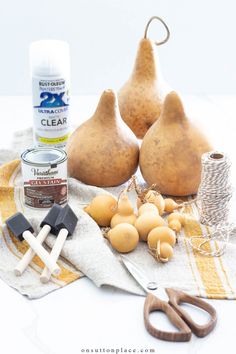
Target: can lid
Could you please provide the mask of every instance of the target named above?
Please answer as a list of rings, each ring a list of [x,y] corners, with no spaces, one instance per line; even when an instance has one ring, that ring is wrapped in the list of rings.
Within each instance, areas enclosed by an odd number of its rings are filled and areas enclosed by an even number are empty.
[[[58,40],[40,40],[31,43],[30,48],[30,53],[31,75],[34,76],[51,76],[49,77],[58,76],[68,76],[70,71],[70,60],[69,45],[67,42]]]
[[[22,153],[21,157],[24,162],[24,163],[37,166],[58,166],[56,165],[63,162],[67,159],[67,155],[65,151],[61,149],[55,148],[50,148],[44,147],[46,148],[35,148],[27,150],[26,151]]]

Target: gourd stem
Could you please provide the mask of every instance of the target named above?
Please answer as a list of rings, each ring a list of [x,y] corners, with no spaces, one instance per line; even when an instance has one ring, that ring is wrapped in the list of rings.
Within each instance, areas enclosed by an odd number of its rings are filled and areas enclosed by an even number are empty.
[[[161,45],[165,43],[169,40],[170,36],[170,31],[167,25],[162,18],[161,18],[157,16],[154,16],[150,18],[145,28],[144,35],[145,40],[147,37],[148,30],[151,23],[154,19],[155,19],[159,21],[163,24],[165,28],[167,33],[165,38],[164,39],[164,40],[157,42],[158,41],[153,42],[158,46]]]

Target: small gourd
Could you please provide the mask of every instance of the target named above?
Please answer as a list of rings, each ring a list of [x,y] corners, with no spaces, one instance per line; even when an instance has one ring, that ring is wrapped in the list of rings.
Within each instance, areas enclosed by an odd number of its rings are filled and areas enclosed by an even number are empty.
[[[117,209],[117,199],[111,195],[107,195],[105,194],[103,195],[99,195],[94,198],[93,199],[89,205],[84,208],[84,211],[88,213],[95,221],[99,226],[105,227],[109,226],[112,218],[115,214]]]
[[[158,215],[159,215],[159,211],[155,204],[150,203],[146,202],[148,203],[141,204],[141,205],[138,210],[138,214],[139,216],[143,214],[143,213],[150,212],[154,213]]]
[[[185,215],[177,212],[173,212],[175,213],[171,213],[168,217],[167,219],[168,223],[168,224],[173,220],[178,220],[181,224],[181,226],[183,226],[185,222]]]
[[[149,248],[152,249],[156,249],[158,240],[159,241],[162,242],[166,242],[170,244],[172,247],[176,242],[176,238],[175,233],[173,230],[166,226],[160,226],[151,230],[149,234],[147,239]]]
[[[167,259],[169,260],[173,255],[173,250],[172,246],[169,243],[163,242],[160,245],[160,257],[163,259]]]
[[[164,211],[167,213],[172,213],[172,212],[180,207],[180,205],[174,201],[174,200],[170,198],[167,198],[163,201],[165,202],[165,206]]]
[[[138,217],[135,223],[135,226],[139,234],[141,240],[143,241],[147,241],[147,238],[150,231],[156,227],[165,225],[165,222],[163,218],[156,213],[150,212],[145,212]]]
[[[155,249],[151,249],[150,252],[155,259],[160,262],[164,263],[168,262],[171,257],[172,259],[173,254],[173,250],[172,246],[168,243],[166,242],[162,242],[162,244],[159,240]]]
[[[117,225],[107,233],[107,238],[110,242],[111,246],[116,250],[121,253],[127,253],[132,251],[137,247],[139,240],[139,236],[138,232],[134,226],[127,223],[122,223]]]
[[[175,244],[176,240],[175,234],[173,230],[172,231],[169,227],[163,226],[161,227],[157,227],[152,230],[148,235],[148,245],[150,252],[155,259],[163,263],[168,262],[169,260],[173,255],[173,250],[172,246]]]
[[[134,213],[134,210],[130,201],[127,195],[126,194],[122,194],[118,202],[117,213],[112,217],[110,226],[112,228],[119,224],[124,223],[128,223],[132,225],[134,225],[135,222],[137,217],[136,216]]]
[[[151,190],[149,191],[148,191],[145,197],[145,201],[153,203],[157,207],[159,211],[159,215],[162,215],[164,211],[165,204],[164,199],[161,194],[156,191],[152,190]]]
[[[179,220],[178,219],[174,219],[172,220],[168,223],[168,227],[170,228],[178,234],[179,233],[180,233],[182,226]]]
[[[146,194],[142,197],[139,196],[137,200],[137,205],[138,209],[143,203],[151,203],[155,205],[158,209],[159,213],[159,215],[162,215],[164,211],[165,206],[165,202],[164,199],[161,194],[154,190],[148,190]]]

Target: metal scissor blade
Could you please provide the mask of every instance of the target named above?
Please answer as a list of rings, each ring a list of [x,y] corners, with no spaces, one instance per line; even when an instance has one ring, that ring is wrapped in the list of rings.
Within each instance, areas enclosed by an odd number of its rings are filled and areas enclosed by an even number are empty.
[[[139,284],[145,291],[145,292],[149,292],[151,290],[149,289],[148,288],[148,284],[155,283],[146,277],[146,276],[139,267],[126,256],[122,255],[120,255],[120,257],[125,266],[130,273]]]
[[[134,278],[140,286],[144,289],[146,293],[150,292],[152,293],[159,298],[164,301],[168,301],[169,299],[168,295],[167,295],[165,290],[163,287],[159,287],[156,282],[148,278],[147,277],[143,271],[132,261],[126,256],[122,255],[120,255],[120,257],[123,263],[129,272]]]

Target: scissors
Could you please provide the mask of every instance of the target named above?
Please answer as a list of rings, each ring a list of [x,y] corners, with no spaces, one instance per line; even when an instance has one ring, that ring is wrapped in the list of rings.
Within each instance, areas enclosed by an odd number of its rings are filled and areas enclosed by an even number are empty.
[[[138,266],[126,256],[121,255],[121,260],[129,272],[145,291],[147,294],[144,306],[144,321],[147,331],[153,336],[159,339],[174,342],[181,342],[190,341],[192,333],[199,337],[203,337],[209,334],[215,327],[217,320],[216,310],[208,303],[194,296],[189,295],[179,290],[171,288],[164,288],[160,286],[154,281],[149,280]],[[163,331],[154,327],[150,321],[150,313],[155,311],[160,311],[166,314],[169,320],[179,331],[174,332]],[[210,319],[206,324],[200,325],[193,321],[189,314],[179,305],[182,303],[188,303],[206,311],[210,314]]]

